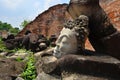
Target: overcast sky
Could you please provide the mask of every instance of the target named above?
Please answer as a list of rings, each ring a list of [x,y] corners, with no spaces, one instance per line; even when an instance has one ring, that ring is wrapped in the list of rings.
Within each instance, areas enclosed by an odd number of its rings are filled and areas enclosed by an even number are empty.
[[[46,10],[51,6],[58,4],[65,3],[69,3],[69,0],[0,0],[0,21],[9,23],[10,24],[14,27],[19,27],[19,26],[21,23],[22,22],[25,20],[32,20],[39,14],[45,10]]]

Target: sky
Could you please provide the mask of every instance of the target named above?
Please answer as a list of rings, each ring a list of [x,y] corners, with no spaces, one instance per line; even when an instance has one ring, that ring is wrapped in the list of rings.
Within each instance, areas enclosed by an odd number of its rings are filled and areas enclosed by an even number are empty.
[[[69,0],[0,0],[0,21],[9,23],[10,24],[14,27],[20,27],[21,23],[25,20],[29,20],[30,21],[34,20],[35,18],[36,17],[41,13],[46,10],[50,7],[57,4],[68,3],[69,3]]]

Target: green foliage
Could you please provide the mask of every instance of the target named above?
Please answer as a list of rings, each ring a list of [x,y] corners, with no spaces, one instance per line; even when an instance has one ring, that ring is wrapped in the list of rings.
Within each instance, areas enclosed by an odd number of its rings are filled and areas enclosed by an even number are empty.
[[[6,49],[6,48],[2,40],[2,38],[0,38],[0,52],[4,52]]]
[[[30,21],[29,20],[25,20],[21,23],[20,27],[23,29],[26,25],[30,23]]]
[[[15,49],[11,50],[7,49],[3,41],[2,42],[2,38],[0,38],[0,52],[6,52],[10,53],[14,53],[19,49]]]
[[[20,62],[24,60],[20,57],[18,57],[17,56],[16,61]]]
[[[2,23],[0,20],[0,30],[3,30],[10,31],[8,30],[12,28],[11,24],[6,23]]]
[[[21,53],[19,54],[23,53],[27,53],[28,51],[24,48],[18,48],[17,52],[15,53]]]
[[[30,55],[28,57],[25,70],[24,71],[21,75],[21,77],[22,77],[26,80],[35,80],[36,76],[36,69],[34,65],[35,65],[35,60],[34,56],[32,52],[28,51],[28,52]]]
[[[13,33],[15,35],[20,31],[19,28],[12,28],[8,30],[10,31],[9,32]]]
[[[18,48],[16,52],[18,54],[28,53],[27,52],[27,50],[23,48]],[[24,60],[23,58],[19,57],[18,58],[17,56],[16,61],[20,62]]]
[[[10,50],[6,48],[4,52],[13,53],[14,53],[19,49],[16,49]]]
[[[36,69],[34,65],[35,65],[35,59],[33,54],[34,53],[30,51],[26,51],[26,49],[21,49],[17,48],[19,49],[8,50],[5,46],[1,38],[0,39],[0,52],[7,52],[11,53],[9,52],[16,53],[21,53],[19,54],[23,53],[27,53],[29,56],[25,58],[25,59],[27,63],[26,64],[26,69],[25,67],[23,74],[22,72],[21,77],[25,78],[23,79],[26,80],[35,80],[37,74],[36,73]],[[24,60],[20,57],[19,57],[15,59],[17,60],[16,61],[20,62]]]
[[[16,34],[20,31],[19,28],[13,28],[11,24],[5,23],[4,23],[0,21],[0,28],[1,32],[3,30],[5,30],[11,33]]]

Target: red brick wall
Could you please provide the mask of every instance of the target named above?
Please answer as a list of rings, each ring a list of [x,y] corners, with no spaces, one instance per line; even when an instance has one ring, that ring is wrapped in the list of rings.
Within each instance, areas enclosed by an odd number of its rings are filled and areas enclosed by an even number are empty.
[[[111,20],[111,21],[115,27],[119,30],[120,30],[120,0],[101,0],[101,5],[105,11],[108,15]]]

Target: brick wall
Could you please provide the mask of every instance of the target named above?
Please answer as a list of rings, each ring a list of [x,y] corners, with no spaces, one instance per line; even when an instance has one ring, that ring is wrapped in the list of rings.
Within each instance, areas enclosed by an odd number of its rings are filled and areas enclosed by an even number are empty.
[[[105,11],[108,15],[111,20],[111,21],[115,27],[119,30],[120,30],[120,0],[101,0],[101,5]]]

